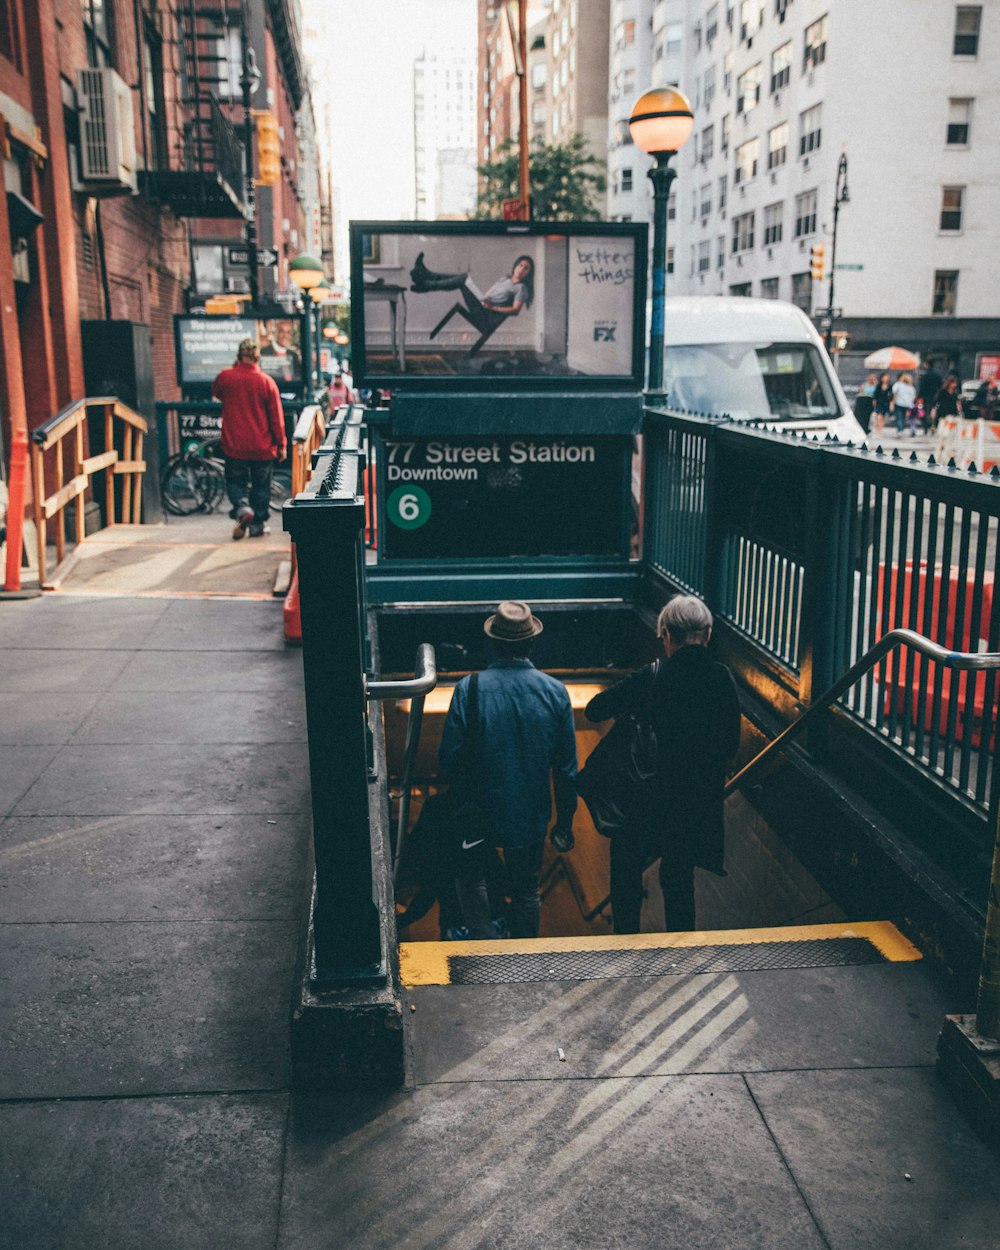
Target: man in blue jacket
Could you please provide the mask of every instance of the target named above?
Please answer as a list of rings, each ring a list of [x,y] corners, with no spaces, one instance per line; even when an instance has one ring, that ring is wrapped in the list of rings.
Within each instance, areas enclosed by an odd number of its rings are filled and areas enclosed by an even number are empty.
[[[495,659],[478,677],[478,730],[471,760],[463,750],[469,726],[469,676],[457,684],[443,730],[439,759],[445,775],[467,769],[477,780],[478,802],[495,817],[497,842],[504,854],[511,905],[510,929],[511,937],[537,937],[540,911],[538,883],[551,807],[550,772],[555,796],[556,820],[550,837],[558,850],[569,851],[573,844],[572,821],[577,801],[575,782],[577,763],[573,714],[568,692],[562,682],[535,668],[529,657],[533,643],[544,627],[525,602],[506,601],[485,622],[484,631],[491,640]],[[485,880],[460,878],[457,884],[465,918],[472,938],[495,937]]]

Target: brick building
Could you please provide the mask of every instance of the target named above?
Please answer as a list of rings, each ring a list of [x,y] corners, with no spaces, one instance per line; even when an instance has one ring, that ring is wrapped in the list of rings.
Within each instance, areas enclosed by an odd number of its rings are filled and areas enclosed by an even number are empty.
[[[279,265],[259,274],[262,298],[272,297],[287,285],[287,263],[317,232],[321,206],[314,202],[324,179],[301,177],[298,126],[312,131],[300,56],[296,0],[0,0],[0,141],[4,146],[0,226],[0,453],[5,459],[12,427],[35,428],[72,399],[111,391],[148,413],[154,399],[176,398],[172,317],[198,303],[198,295],[248,288],[246,269],[230,268],[227,244],[243,242],[248,194],[244,174],[242,74],[245,44],[253,48],[260,78],[252,106],[275,113],[282,145],[279,184],[258,189],[258,242],[278,249]]]

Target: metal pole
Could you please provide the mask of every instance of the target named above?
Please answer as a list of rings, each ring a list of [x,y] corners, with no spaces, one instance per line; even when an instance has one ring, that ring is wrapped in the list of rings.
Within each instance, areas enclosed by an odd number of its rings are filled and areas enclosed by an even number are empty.
[[[842,152],[838,164],[833,211],[833,226],[831,247],[827,327],[825,337],[825,345],[828,352],[832,351],[833,333],[836,247],[839,211],[841,203],[848,201],[846,181],[847,171],[847,161],[846,152]]]
[[[654,224],[652,270],[652,305],[649,347],[650,353],[648,376],[648,391],[652,394],[662,394],[664,337],[666,259],[667,209],[670,187],[677,173],[669,163],[675,152],[654,153],[655,164],[649,171],[648,176],[653,183],[654,195]]]
[[[259,287],[257,261],[256,204],[254,179],[252,95],[259,81],[259,74],[249,39],[247,0],[242,0],[240,8],[240,26],[242,69],[240,80],[244,113],[244,143],[247,213],[245,230],[248,255],[248,275],[252,309],[256,310],[259,304]]]
[[[1000,1040],[1000,808],[997,808],[996,835],[990,887],[987,908],[983,950],[976,1013],[976,1032],[982,1037]]]
[[[521,65],[521,75],[519,97],[519,120],[520,136],[519,159],[519,192],[522,206],[521,215],[523,220],[531,220],[531,196],[529,162],[528,103],[528,88],[529,84],[527,56],[527,0],[518,0],[518,37]]]
[[[306,403],[310,402],[312,390],[312,382],[313,364],[311,334],[312,316],[313,305],[308,291],[303,291],[303,298],[307,306],[303,324],[302,362],[304,391],[303,398]]]

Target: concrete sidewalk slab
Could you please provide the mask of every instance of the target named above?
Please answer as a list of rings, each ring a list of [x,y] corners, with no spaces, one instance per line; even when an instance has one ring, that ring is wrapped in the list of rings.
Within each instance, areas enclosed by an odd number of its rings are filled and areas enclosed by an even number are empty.
[[[0,1099],[91,1097],[282,1088],[288,1081],[288,1018],[298,937],[295,924],[288,921],[6,925],[3,959],[5,983],[0,1031],[4,1039],[4,1062],[0,1069]]]
[[[243,692],[238,676],[234,673],[228,690],[169,692],[117,691],[89,696],[97,704],[81,722],[73,735],[74,743],[135,744],[186,744],[305,743],[307,737],[301,691],[287,686],[266,692]]]
[[[287,1094],[70,1102],[0,1106],[0,1208],[3,1212],[3,1243],[12,1250],[223,1250],[270,1250],[275,1245]]]
[[[230,656],[230,663],[217,651],[143,651],[128,657],[115,686],[118,692],[135,691],[194,692],[231,691],[235,686],[244,693],[295,690],[301,702],[302,669],[302,648],[290,648],[282,652],[269,651],[241,651]]]
[[[155,745],[63,746],[47,770],[16,805],[17,815],[106,815],[130,812],[138,814],[197,812],[218,814],[300,812],[309,810],[308,763],[300,744],[195,745],[187,742],[167,750]]]
[[[30,746],[8,745],[0,752],[0,816],[7,816],[32,787],[59,752],[59,747],[53,744],[45,746]]]
[[[137,650],[143,646],[150,630],[168,609],[168,602],[159,600],[140,600],[114,597],[86,598],[44,596],[38,599],[4,603],[0,608],[0,648],[89,650],[96,649],[117,654]]]
[[[7,922],[234,920],[303,920],[311,822],[306,814],[218,816],[172,814],[168,816],[54,817],[16,817],[0,823],[0,913]]]
[[[310,1098],[294,1099],[285,1170],[279,1250],[311,1250],[325,1244],[362,1250],[525,1250],[528,1246],[559,1250],[599,1247],[771,1250],[822,1250],[823,1242],[740,1077],[718,1076],[570,1082],[461,1083],[417,1089],[413,1095],[369,1106]]]
[[[417,1081],[562,1079],[632,1076],[692,1072],[742,1072],[788,1068],[883,1066],[933,1064],[939,1025],[954,1001],[919,964],[842,968],[833,967],[583,982],[553,982],[512,985],[425,987],[406,991],[420,1023],[413,1033]],[[872,1029],[871,1002],[877,1001],[894,1023],[886,1034]]]
[[[782,1073],[750,1075],[747,1083],[832,1250],[860,1250],[867,1247],[933,1250],[958,1246],[972,1250],[995,1250],[1000,1241],[1000,1157],[987,1150],[959,1114],[930,1067],[901,1071]]]
[[[21,745],[61,744],[67,742],[83,724],[100,696],[100,691],[86,692],[36,693],[27,698],[21,693],[0,693],[0,746]]]
[[[196,650],[229,651],[240,654],[248,651],[261,650],[284,651],[282,604],[272,601],[243,603],[244,613],[234,613],[234,602],[223,600],[194,599],[190,600],[170,600],[163,613],[144,640],[143,650]]]
[[[69,693],[107,690],[116,683],[129,664],[132,653],[124,651],[118,653],[98,650],[69,650],[30,648],[16,649],[12,647],[4,651],[4,661],[0,668],[0,691],[35,695],[55,691]],[[5,647],[3,624],[0,620],[0,647]]]

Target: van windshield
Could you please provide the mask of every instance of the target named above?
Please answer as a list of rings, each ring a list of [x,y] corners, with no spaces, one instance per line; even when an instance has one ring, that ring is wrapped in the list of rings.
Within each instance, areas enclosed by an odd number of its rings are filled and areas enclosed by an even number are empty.
[[[746,342],[668,346],[664,358],[665,387],[670,407],[710,415],[727,415],[736,420],[794,421],[799,420],[833,420],[841,415],[828,375],[818,350],[813,344]]]

